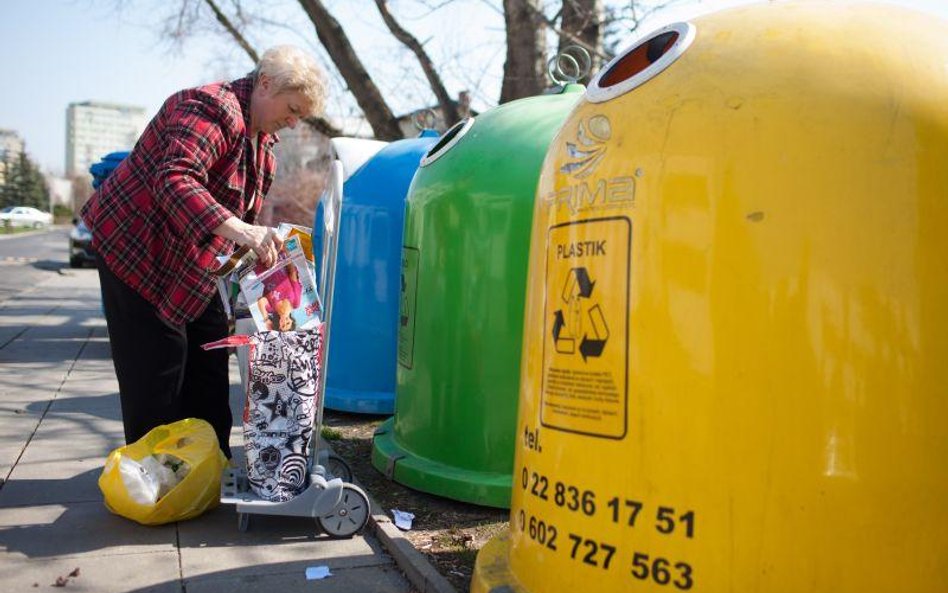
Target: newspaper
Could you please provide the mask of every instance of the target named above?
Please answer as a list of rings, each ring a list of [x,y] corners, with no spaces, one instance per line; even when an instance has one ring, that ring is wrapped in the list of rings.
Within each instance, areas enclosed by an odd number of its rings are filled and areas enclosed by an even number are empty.
[[[240,290],[245,300],[258,331],[289,331],[310,329],[316,326],[320,320],[321,308],[311,267],[307,259],[299,236],[291,235],[285,241],[276,264],[268,269],[261,266],[246,267],[238,272]]]

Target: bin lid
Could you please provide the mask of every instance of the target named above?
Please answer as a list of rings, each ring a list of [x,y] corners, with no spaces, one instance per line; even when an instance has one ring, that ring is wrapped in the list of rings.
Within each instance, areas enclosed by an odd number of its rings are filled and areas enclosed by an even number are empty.
[[[343,181],[347,180],[349,177],[383,148],[388,145],[388,142],[356,138],[338,137],[329,141],[336,158],[343,164]]]

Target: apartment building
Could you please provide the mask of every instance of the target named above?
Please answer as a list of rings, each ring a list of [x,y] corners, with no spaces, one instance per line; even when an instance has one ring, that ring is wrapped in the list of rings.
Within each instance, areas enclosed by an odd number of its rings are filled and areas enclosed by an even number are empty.
[[[140,107],[102,102],[86,101],[68,104],[66,115],[66,160],[65,167],[67,178],[79,174],[88,175],[89,166],[98,161],[107,153],[122,150],[131,150],[147,123],[146,109]]]
[[[16,161],[25,150],[25,143],[18,133],[12,130],[4,129],[0,129],[0,184],[4,184],[6,177],[6,168],[7,164]]]

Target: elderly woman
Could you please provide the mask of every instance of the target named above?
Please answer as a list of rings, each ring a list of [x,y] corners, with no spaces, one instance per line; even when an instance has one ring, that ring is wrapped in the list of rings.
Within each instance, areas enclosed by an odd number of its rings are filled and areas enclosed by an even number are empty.
[[[254,224],[275,173],[274,145],[277,131],[323,109],[325,90],[324,77],[312,57],[292,45],[268,49],[253,72],[243,78],[180,91],[169,98],[148,125],[131,153],[82,208],[82,217],[93,231],[93,243],[100,257],[99,274],[113,360],[118,381],[126,441],[134,442],[155,426],[189,417],[205,418],[215,429],[222,451],[230,458],[229,439],[232,421],[228,400],[229,388],[227,350],[202,351],[201,345],[225,337],[229,329],[209,271],[217,266],[215,256],[228,253],[236,246],[250,246],[265,266],[275,264],[282,242],[271,228]]]

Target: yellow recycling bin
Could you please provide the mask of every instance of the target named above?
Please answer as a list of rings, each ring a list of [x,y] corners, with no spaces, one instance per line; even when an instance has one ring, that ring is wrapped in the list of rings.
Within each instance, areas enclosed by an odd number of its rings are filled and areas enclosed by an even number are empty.
[[[948,590],[948,192],[948,28],[944,21],[891,6],[851,2],[778,2],[727,11],[661,29],[605,67],[552,143],[540,178],[532,234],[510,531],[481,550],[471,590],[543,593],[670,591],[793,593],[942,593]]]

